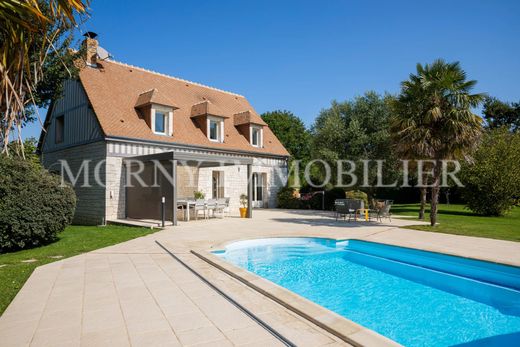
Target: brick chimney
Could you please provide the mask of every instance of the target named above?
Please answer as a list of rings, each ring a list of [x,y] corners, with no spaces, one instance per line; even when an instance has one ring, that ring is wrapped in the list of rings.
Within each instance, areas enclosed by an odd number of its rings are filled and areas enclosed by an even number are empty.
[[[97,67],[97,61],[98,55],[97,51],[98,47],[98,41],[96,40],[97,34],[93,32],[88,32],[83,35],[85,38],[82,44],[84,45],[85,50],[86,54],[85,58],[87,66],[96,67]]]

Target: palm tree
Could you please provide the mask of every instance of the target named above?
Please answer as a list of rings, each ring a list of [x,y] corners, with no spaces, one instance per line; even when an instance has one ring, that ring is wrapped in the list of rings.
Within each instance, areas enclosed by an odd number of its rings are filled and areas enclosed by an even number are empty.
[[[484,100],[485,94],[470,94],[477,81],[466,79],[466,74],[457,62],[449,63],[439,59],[430,64],[423,65],[417,64],[417,74],[411,74],[409,80],[403,82],[401,86],[401,92],[395,104],[395,113],[392,118],[392,127],[397,144],[398,151],[403,155],[408,155],[413,159],[428,159],[433,160],[433,166],[430,221],[432,226],[436,225],[442,166],[442,161],[460,159],[467,155],[474,148],[482,131],[482,119],[470,111]]]
[[[76,25],[77,15],[85,13],[89,0],[1,0],[0,5],[0,145],[0,152],[8,154],[8,144],[13,130],[17,130],[17,139],[21,145],[21,128],[29,117],[25,109],[36,101],[34,96],[38,82],[42,80],[44,72],[42,68],[51,51],[55,50],[58,39],[63,31],[71,28]]]

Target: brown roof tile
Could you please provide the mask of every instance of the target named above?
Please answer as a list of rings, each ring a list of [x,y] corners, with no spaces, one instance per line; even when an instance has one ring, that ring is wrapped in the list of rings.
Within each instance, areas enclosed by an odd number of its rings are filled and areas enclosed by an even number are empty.
[[[206,100],[193,105],[192,104],[191,111],[191,117],[205,116],[209,115],[221,117],[225,118],[229,118],[221,109],[207,100]]]
[[[179,108],[175,103],[167,98],[156,89],[155,88],[147,91],[143,92],[138,95],[136,103],[134,107],[138,108],[147,105],[151,104],[155,104],[172,107],[172,108],[177,109]]]
[[[243,96],[157,73],[113,61],[102,61],[99,68],[86,67],[80,71],[80,79],[99,121],[101,127],[106,136],[122,137],[208,147],[217,149],[253,152],[282,156],[289,156],[288,152],[267,126],[264,131],[264,148],[253,147],[235,126],[234,115],[247,111],[253,112],[253,108]],[[173,136],[164,136],[153,133],[146,123],[144,119],[140,117],[135,107],[141,93],[156,89],[158,97],[162,98],[160,103],[166,102],[173,103],[179,108],[174,111]],[[223,144],[210,141],[191,119],[193,106],[202,103],[206,103],[206,113],[221,113],[221,117],[229,117],[224,119],[225,137]],[[153,90],[150,97],[151,101],[156,94]],[[261,118],[255,113],[254,119]]]
[[[260,116],[253,111],[249,110],[241,112],[240,112],[233,115],[234,119],[234,125],[236,126],[244,124],[254,124],[258,125],[265,126],[267,125]]]

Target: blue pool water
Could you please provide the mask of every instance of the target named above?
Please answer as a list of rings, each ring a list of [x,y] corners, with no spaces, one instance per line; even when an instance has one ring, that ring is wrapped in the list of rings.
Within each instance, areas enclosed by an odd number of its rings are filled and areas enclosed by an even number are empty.
[[[215,253],[227,261],[252,272],[315,302],[355,322],[371,329],[406,346],[520,346],[520,268],[440,254],[356,240],[339,241],[316,238],[271,238],[236,242]]]

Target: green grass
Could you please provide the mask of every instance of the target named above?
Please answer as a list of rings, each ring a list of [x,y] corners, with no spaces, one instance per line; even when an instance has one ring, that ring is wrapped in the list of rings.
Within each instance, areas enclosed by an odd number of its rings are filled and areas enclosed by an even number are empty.
[[[406,227],[404,228],[419,230],[460,235],[472,236],[515,241],[520,241],[520,207],[516,207],[503,217],[487,217],[476,215],[462,205],[441,205],[439,207],[438,223],[435,227],[420,225]],[[397,204],[392,207],[392,213],[396,215],[408,215],[418,217],[419,204]],[[429,223],[429,209],[427,209],[426,219]]]
[[[56,242],[41,247],[4,254],[0,254],[0,289],[0,315],[1,315],[36,267],[76,255],[115,244],[149,234],[158,230],[142,228],[119,226],[107,226],[103,227],[87,226],[69,226],[63,232],[59,234],[59,238]],[[23,263],[22,260],[35,259],[37,261],[29,263]],[[51,258],[54,256],[62,256],[62,259]]]

